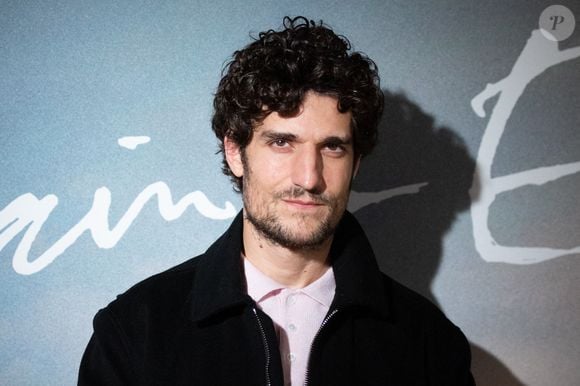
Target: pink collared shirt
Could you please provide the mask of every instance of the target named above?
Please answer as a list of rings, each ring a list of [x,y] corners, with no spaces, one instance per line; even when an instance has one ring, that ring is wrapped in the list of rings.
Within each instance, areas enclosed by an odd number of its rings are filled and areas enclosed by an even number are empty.
[[[310,350],[314,338],[317,333],[334,297],[336,286],[332,268],[328,269],[319,279],[305,287],[300,289],[287,288],[267,276],[256,268],[248,259],[244,258],[244,269],[247,286],[248,294],[267,315],[273,320],[278,339],[283,368],[285,385],[304,385]]]

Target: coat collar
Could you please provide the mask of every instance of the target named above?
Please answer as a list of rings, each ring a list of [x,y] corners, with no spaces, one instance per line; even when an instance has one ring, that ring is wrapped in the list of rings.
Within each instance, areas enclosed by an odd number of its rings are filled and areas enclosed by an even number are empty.
[[[197,268],[190,297],[191,305],[191,318],[195,321],[201,321],[233,309],[253,305],[253,301],[246,293],[243,273],[241,263],[243,216],[240,211],[227,231],[202,255],[197,258]],[[375,257],[369,242],[359,224],[352,214],[346,211],[336,231],[330,254],[336,282],[336,292],[331,309],[345,309],[357,307],[367,308],[383,316],[387,316],[389,303],[383,277],[378,268]]]

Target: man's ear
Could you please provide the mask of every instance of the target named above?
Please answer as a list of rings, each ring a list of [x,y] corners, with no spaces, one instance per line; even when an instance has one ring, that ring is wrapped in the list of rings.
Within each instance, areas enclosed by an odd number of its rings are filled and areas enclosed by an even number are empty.
[[[231,170],[236,177],[242,177],[244,168],[243,167],[241,151],[240,146],[228,137],[228,136],[224,136],[224,153],[228,164]]]

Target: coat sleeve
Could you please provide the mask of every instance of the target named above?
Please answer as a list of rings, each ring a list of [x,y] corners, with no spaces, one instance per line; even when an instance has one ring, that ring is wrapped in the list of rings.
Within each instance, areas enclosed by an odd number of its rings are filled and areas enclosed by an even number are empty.
[[[134,378],[134,371],[131,364],[129,347],[126,336],[112,314],[106,308],[97,313],[93,321],[93,327],[94,331],[86,348],[80,364],[78,381],[78,385],[105,385],[109,386],[120,385],[132,385]]]

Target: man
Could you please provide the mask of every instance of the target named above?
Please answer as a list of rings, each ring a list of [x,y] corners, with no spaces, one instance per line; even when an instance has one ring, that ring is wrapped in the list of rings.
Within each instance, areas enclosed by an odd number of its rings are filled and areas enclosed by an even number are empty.
[[[346,210],[351,184],[363,156],[369,153],[376,142],[377,125],[384,103],[375,64],[360,53],[351,53],[348,41],[323,25],[300,18],[285,18],[283,31],[268,31],[242,50],[236,52],[218,88],[214,103],[215,112],[212,124],[224,155],[224,169],[243,196],[243,209],[226,232],[204,254],[138,284],[100,311],[94,319],[94,332],[80,365],[79,384],[239,385],[471,385],[469,344],[461,332],[431,303],[379,272],[372,250],[360,226]]]

